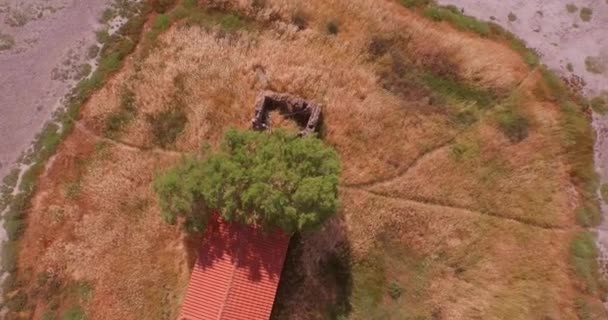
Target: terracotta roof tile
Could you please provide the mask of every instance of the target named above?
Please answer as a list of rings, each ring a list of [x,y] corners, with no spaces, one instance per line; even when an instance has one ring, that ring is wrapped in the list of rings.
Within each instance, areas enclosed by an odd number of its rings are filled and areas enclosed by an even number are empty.
[[[268,319],[270,316],[286,253],[289,242],[289,236],[280,231],[266,233],[258,228],[235,223],[229,223],[218,217],[213,217],[208,225],[199,256],[192,272],[191,278],[182,307],[180,320],[193,320]]]

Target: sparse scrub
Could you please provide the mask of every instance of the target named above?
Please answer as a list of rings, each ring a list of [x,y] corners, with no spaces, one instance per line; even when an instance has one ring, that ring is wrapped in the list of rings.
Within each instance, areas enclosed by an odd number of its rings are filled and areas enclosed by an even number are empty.
[[[567,63],[566,68],[569,72],[573,72],[574,68],[573,70],[573,66],[572,63]]]
[[[326,27],[327,33],[331,35],[337,35],[339,32],[339,26],[336,20],[329,20],[331,21],[327,22]]]
[[[429,5],[434,2],[431,0],[401,0],[401,2],[405,7],[410,8],[421,8],[425,7]]]
[[[566,8],[569,13],[576,13],[574,12],[578,11],[578,7],[574,4],[572,3],[570,3],[566,5]]]
[[[603,115],[607,113],[608,111],[608,98],[606,98],[606,94],[602,96],[598,96],[591,99],[589,103],[591,108],[596,112]]]
[[[66,310],[62,317],[62,320],[86,320],[85,316],[84,311],[81,306],[78,305],[70,307],[68,310]]]
[[[107,23],[111,20],[116,16],[116,11],[112,8],[106,8],[103,12],[101,17],[100,20],[101,23]]]
[[[4,34],[0,32],[0,52],[2,51],[9,50],[14,47],[15,43],[15,41],[13,37],[7,34]]]
[[[401,296],[403,290],[399,284],[400,283],[395,282],[391,282],[390,286],[389,284],[388,292],[391,298],[395,300],[399,299]]]
[[[154,115],[148,115],[147,119],[150,125],[152,134],[154,138],[154,143],[165,148],[173,144],[179,135],[185,128],[187,121],[187,117],[182,107],[177,106]]]
[[[162,31],[166,30],[170,25],[170,19],[168,15],[164,14],[157,15],[154,21],[153,28],[157,30]]]
[[[601,57],[593,57],[589,56],[585,58],[585,66],[587,71],[594,74],[603,74],[606,70],[607,69],[606,64],[599,58]]]
[[[598,288],[597,278],[598,279],[597,250],[594,237],[590,232],[580,232],[573,240],[570,247],[570,261],[574,272],[582,281],[584,286],[584,290],[589,293],[595,293]]]
[[[424,15],[435,21],[446,21],[452,24],[461,30],[473,32],[481,36],[488,37],[491,33],[491,28],[486,22],[480,21],[472,17],[463,14],[457,10],[451,10],[447,8],[432,5],[424,9]]]
[[[241,17],[233,13],[230,13],[223,15],[220,20],[220,25],[222,29],[226,31],[231,32],[238,30],[244,27],[245,23]]]
[[[454,80],[449,78],[430,73],[426,73],[423,77],[424,81],[432,90],[449,99],[455,99],[461,102],[474,102],[479,109],[486,109],[492,107],[498,97],[493,93],[487,90],[479,89],[467,84],[463,81]]]
[[[123,88],[123,91],[121,95],[119,108],[117,112],[112,113],[106,118],[104,131],[105,135],[111,138],[115,138],[119,136],[126,126],[134,119],[137,114],[137,108],[135,104],[135,94],[131,90],[127,88]]]
[[[592,9],[587,7],[583,7],[580,11],[580,16],[581,20],[585,22],[589,22],[592,18],[593,11]]]
[[[594,206],[586,206],[584,207],[580,207],[576,209],[575,214],[577,223],[581,226],[587,228],[596,226],[600,223],[602,218],[601,213],[598,207]]]
[[[517,20],[517,16],[512,12],[511,11],[508,15],[508,20],[511,22],[513,22]]]
[[[500,111],[497,113],[496,118],[499,128],[512,143],[516,143],[520,142],[525,139],[528,135],[530,124],[526,117],[519,111],[515,108],[511,107]]]
[[[298,29],[299,30],[303,30],[307,28],[309,23],[309,15],[301,9],[298,9],[293,12],[292,17],[292,22]]]
[[[600,189],[603,200],[608,204],[608,184],[605,184],[601,185]]]

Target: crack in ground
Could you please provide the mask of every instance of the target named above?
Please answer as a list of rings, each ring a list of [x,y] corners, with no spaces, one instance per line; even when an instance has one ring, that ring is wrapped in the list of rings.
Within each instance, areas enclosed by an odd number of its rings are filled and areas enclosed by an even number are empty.
[[[408,165],[403,169],[398,171],[395,175],[372,180],[366,182],[358,183],[346,184],[343,186],[350,188],[362,188],[371,187],[376,185],[393,181],[398,179],[408,174],[411,169],[412,169],[422,162],[424,158],[428,157],[433,153],[437,152],[448,146],[452,144],[458,136],[457,134],[444,142],[433,148],[425,152],[415,159]]]
[[[564,231],[568,229],[567,227],[553,225],[549,225],[522,218],[510,217],[491,212],[477,210],[470,208],[457,206],[428,199],[418,198],[408,198],[389,195],[362,188],[343,186],[344,189],[354,191],[364,192],[376,197],[394,201],[412,203],[432,207],[439,209],[450,209],[464,211],[478,215],[482,215],[513,222],[531,227],[538,228],[545,230],[560,231]]]
[[[133,151],[154,152],[152,153],[165,154],[175,156],[189,155],[191,153],[163,149],[159,148],[151,147],[147,148],[126,142],[105,137],[99,135],[90,130],[80,122],[76,122],[75,127],[82,132],[88,135],[93,137],[98,140],[109,143],[116,146]]]

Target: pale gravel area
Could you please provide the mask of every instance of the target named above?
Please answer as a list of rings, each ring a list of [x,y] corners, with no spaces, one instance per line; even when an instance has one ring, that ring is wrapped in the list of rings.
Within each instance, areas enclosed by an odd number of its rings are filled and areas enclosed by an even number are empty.
[[[95,42],[95,30],[100,26],[99,19],[104,7],[110,2],[106,0],[0,0],[0,35],[14,43],[10,49],[0,50],[0,179],[10,171],[19,155],[26,149],[56,108],[61,105],[61,100],[75,82],[74,68],[88,60],[87,55],[88,48]]]
[[[574,74],[582,78],[586,83],[583,91],[589,98],[602,94],[608,94],[608,0],[551,0],[517,0],[513,1],[487,0],[438,0],[441,5],[455,5],[469,15],[485,20],[494,21],[525,41],[529,47],[535,49],[541,58],[541,62],[564,77],[569,78]],[[602,115],[595,113],[593,117],[593,125],[596,131],[595,156],[595,165],[602,183],[608,183],[608,114]],[[601,259],[604,275],[608,277],[608,205],[602,201],[603,222],[597,229],[598,243],[601,253]],[[600,74],[588,72],[585,61],[588,57],[592,57],[604,71]],[[585,7],[592,10],[591,21],[581,20],[580,10]],[[578,9],[574,12],[569,12],[566,5],[574,5]],[[571,72],[567,67],[571,63]]]

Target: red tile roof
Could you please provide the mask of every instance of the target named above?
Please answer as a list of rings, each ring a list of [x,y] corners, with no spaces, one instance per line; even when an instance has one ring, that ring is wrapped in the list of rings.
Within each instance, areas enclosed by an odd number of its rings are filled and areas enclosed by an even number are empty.
[[[236,223],[229,223],[218,217],[211,219],[207,227],[199,257],[193,269],[192,275],[182,307],[180,320],[192,320],[269,319],[287,250],[289,242],[289,236],[280,231],[265,233],[261,229]]]

